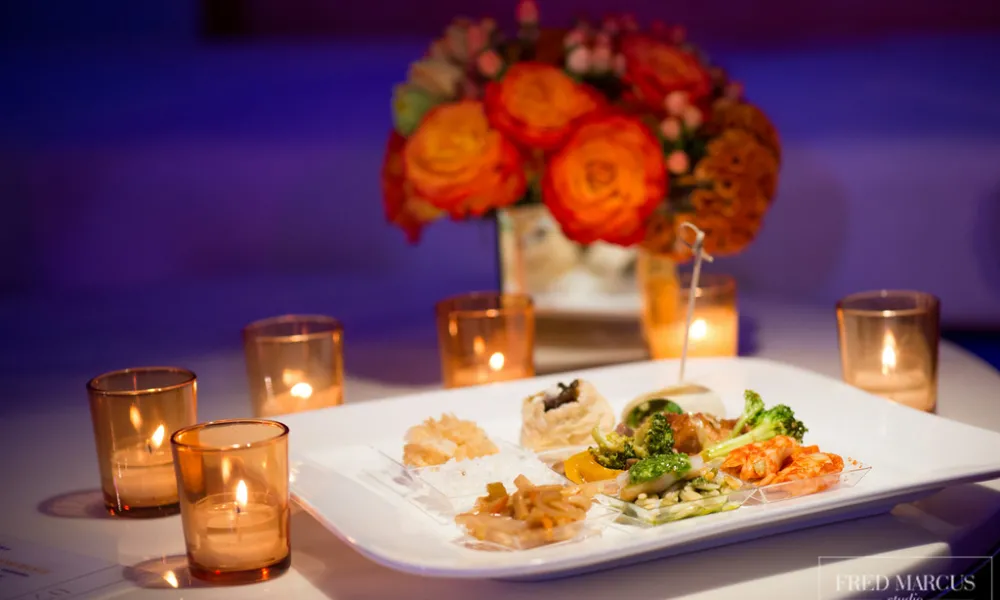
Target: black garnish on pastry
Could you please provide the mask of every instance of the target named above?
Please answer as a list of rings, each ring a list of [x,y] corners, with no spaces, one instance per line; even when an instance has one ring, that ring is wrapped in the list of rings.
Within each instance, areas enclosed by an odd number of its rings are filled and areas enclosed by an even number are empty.
[[[546,396],[544,400],[544,411],[547,412],[569,403],[579,401],[580,388],[579,385],[579,380],[574,380],[568,385],[558,383],[559,391],[558,395],[554,396]]]

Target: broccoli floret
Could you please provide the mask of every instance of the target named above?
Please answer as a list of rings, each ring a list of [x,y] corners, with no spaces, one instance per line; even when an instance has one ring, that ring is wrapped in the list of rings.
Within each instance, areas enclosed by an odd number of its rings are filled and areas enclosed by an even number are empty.
[[[597,444],[596,448],[592,446],[589,450],[597,462],[606,468],[618,470],[624,470],[629,459],[639,458],[635,447],[632,438],[613,432],[606,434],[602,432],[598,425],[592,431],[592,436]]]
[[[636,432],[635,437],[637,450],[642,457],[662,454],[668,454],[673,452],[674,438],[673,431],[664,413],[656,413],[645,422]]]
[[[629,481],[634,484],[643,483],[655,480],[669,473],[680,475],[690,470],[691,464],[686,454],[681,453],[658,454],[641,460],[629,468]]]
[[[724,456],[735,449],[750,443],[765,441],[779,435],[786,435],[792,437],[800,442],[807,430],[803,423],[795,418],[794,412],[787,405],[777,405],[762,412],[753,424],[751,429],[745,433],[719,443],[706,449],[701,453],[706,462]]]
[[[765,409],[764,403],[759,394],[749,389],[744,392],[745,402],[745,406],[743,412],[739,418],[732,431],[730,438],[734,438],[741,434],[744,428],[753,428],[756,424]]]

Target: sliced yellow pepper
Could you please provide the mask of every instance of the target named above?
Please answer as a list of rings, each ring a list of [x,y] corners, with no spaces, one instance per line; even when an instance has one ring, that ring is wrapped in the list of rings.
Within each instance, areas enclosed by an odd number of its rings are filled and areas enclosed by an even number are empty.
[[[566,478],[575,483],[580,484],[602,481],[613,479],[624,471],[609,469],[599,464],[588,450],[582,452],[571,456],[564,461],[564,468]]]

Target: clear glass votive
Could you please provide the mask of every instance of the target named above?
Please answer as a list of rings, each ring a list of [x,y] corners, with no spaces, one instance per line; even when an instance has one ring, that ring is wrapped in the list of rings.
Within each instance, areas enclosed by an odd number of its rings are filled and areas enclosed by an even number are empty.
[[[285,315],[252,322],[243,329],[243,342],[254,417],[270,417],[340,405],[343,401],[343,329],[341,323],[332,317],[317,315]]]
[[[847,383],[907,406],[929,412],[936,408],[940,302],[934,295],[913,291],[878,290],[854,294],[841,299],[836,306],[843,378]]]
[[[215,583],[247,583],[271,579],[287,570],[291,562],[289,534],[289,503],[288,428],[284,424],[266,420],[222,420],[199,424],[177,431],[171,438],[180,497],[181,514],[190,573],[197,578]]]
[[[691,273],[676,274],[672,272],[674,262],[670,261],[667,268],[640,267],[643,308],[642,320],[644,333],[652,359],[678,358],[682,355],[691,281]],[[699,280],[690,328],[688,357],[736,357],[738,350],[738,329],[737,288],[735,279],[728,275],[701,272]],[[659,259],[640,253],[640,260],[654,261]]]
[[[507,294],[496,292],[476,292],[446,299],[437,303],[435,309],[443,380],[446,388],[454,388],[530,377],[534,376],[534,349],[535,323],[533,302],[530,296],[523,294]]]
[[[113,515],[146,518],[176,514],[179,510],[177,489],[172,458],[168,441],[173,431],[196,423],[196,375],[188,370],[170,367],[146,367],[121,370],[99,375],[86,384],[95,438],[102,492],[107,509]]]

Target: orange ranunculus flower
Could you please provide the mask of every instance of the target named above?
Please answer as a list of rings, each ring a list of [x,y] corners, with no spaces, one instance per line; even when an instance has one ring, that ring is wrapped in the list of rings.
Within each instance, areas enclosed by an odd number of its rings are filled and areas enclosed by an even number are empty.
[[[591,116],[572,133],[562,148],[550,158],[543,180],[543,200],[561,226],[567,237],[579,243],[589,243],[599,240],[627,246],[643,241],[647,220],[666,194],[667,180],[662,149],[650,130],[637,118],[620,114],[606,114]]]
[[[411,185],[415,195],[455,218],[462,218],[468,215],[480,216],[490,210],[513,204],[523,196],[526,186],[522,159],[516,147],[489,125],[482,102],[473,100],[444,104],[432,109],[406,143],[403,153],[407,182]]]
[[[590,88],[577,82],[557,67],[537,62],[522,62],[511,66],[500,81],[490,83],[486,91],[484,100],[491,123],[512,139],[526,147],[550,150],[558,148],[579,121],[604,105],[603,97]]]
[[[663,103],[668,94],[675,91],[688,92],[690,103],[699,104],[712,91],[712,81],[709,73],[696,57],[675,45],[663,40],[640,34],[629,34],[621,41],[621,51],[625,59],[626,68],[624,77],[640,100],[650,108],[657,111],[663,110]]]
[[[754,105],[746,102],[724,98],[714,102],[711,118],[706,125],[706,131],[711,135],[716,135],[730,129],[737,129],[749,132],[780,161],[781,157],[781,147],[779,137],[776,129],[764,112]]]
[[[424,225],[442,216],[442,212],[415,194],[410,183],[406,180],[403,152],[407,139],[393,131],[388,141],[381,173],[381,180],[386,220],[402,228],[411,243],[418,243]]]

